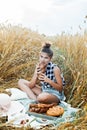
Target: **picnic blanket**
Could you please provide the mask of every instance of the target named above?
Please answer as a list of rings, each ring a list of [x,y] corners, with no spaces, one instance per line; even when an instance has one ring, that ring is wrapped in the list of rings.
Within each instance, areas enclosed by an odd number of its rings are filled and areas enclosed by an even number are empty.
[[[16,88],[10,88],[7,90],[11,91],[12,94],[10,98],[14,105],[14,109],[16,109],[16,111],[11,112],[10,113],[11,109],[8,114],[9,116],[9,122],[13,122],[11,121],[14,120],[14,125],[19,125],[21,121],[21,120],[25,120],[29,119],[29,120],[31,123],[31,127],[37,127],[37,128],[43,125],[50,124],[56,125],[58,126],[62,123],[69,122],[67,121],[71,122],[70,121],[72,122],[75,119],[76,115],[76,114],[79,110],[79,109],[71,107],[71,105],[63,101],[60,102],[59,106],[62,106],[64,109],[64,114],[62,116],[52,119],[49,120],[48,118],[45,122],[41,120],[41,117],[38,117],[34,115],[29,115],[28,113],[29,105],[30,103],[34,103],[35,101],[28,98],[28,97],[25,92],[22,91]]]

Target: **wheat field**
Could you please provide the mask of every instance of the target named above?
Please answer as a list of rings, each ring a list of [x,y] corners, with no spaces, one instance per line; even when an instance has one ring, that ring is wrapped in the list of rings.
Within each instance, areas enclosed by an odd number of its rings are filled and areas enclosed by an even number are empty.
[[[26,78],[24,79],[30,80],[34,71],[35,67],[36,62],[37,63],[40,50],[42,46],[45,42],[49,42],[52,44],[52,48],[54,52],[54,56],[52,60],[60,67],[64,75],[66,83],[65,90],[64,90],[66,97],[66,102],[70,103],[73,107],[81,108],[83,113],[79,113],[78,115],[78,119],[76,120],[72,123],[66,123],[55,129],[60,130],[60,129],[69,130],[86,130],[87,128],[87,29],[86,31],[85,29],[83,34],[76,33],[78,34],[73,35],[61,33],[63,34],[52,37],[49,37],[43,34],[42,35],[37,32],[31,30],[26,28],[24,28],[21,26],[13,26],[9,24],[10,25],[4,26],[6,25],[0,25],[0,92],[2,92],[7,88],[13,87],[17,87],[18,80],[21,78]],[[48,127],[49,130],[53,127]],[[2,126],[1,129],[3,129]],[[30,128],[25,128],[28,129]],[[83,125],[83,129],[82,128]]]

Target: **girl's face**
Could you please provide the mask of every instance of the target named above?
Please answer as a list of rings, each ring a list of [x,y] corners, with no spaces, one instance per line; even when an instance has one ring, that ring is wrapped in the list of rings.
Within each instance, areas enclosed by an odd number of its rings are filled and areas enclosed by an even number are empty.
[[[39,63],[43,65],[44,67],[48,65],[47,64],[51,61],[51,59],[48,55],[47,53],[43,52],[41,52],[39,58]]]

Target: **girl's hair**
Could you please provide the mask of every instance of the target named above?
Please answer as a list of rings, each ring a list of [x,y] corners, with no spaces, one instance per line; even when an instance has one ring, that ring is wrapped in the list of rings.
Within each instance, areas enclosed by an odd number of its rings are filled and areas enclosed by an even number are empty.
[[[43,52],[47,53],[50,58],[53,56],[53,51],[50,49],[51,45],[50,43],[45,43],[45,44],[42,49],[41,52]]]

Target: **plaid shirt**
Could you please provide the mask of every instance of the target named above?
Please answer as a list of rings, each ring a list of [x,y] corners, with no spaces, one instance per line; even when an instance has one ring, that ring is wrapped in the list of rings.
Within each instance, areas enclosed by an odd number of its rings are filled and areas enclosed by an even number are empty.
[[[54,67],[58,65],[51,63],[53,62],[49,62],[47,66],[45,74],[46,74],[46,76],[54,82],[56,82],[56,79],[54,73]],[[54,89],[51,85],[45,82],[42,82],[42,86],[45,88],[53,88]],[[61,75],[62,80],[63,84],[63,87],[65,85],[65,81],[63,75]]]

